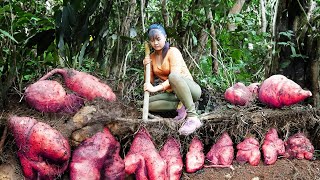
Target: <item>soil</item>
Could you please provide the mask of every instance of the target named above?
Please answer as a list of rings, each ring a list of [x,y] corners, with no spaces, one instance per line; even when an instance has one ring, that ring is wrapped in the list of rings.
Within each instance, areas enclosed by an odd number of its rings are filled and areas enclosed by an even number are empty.
[[[169,135],[173,136],[179,139],[181,143],[182,155],[186,153],[189,143],[194,136],[198,136],[203,142],[207,153],[209,149],[223,131],[228,131],[235,144],[239,143],[244,137],[255,136],[261,143],[264,135],[270,127],[276,127],[279,132],[279,137],[286,139],[291,135],[297,132],[303,132],[309,137],[316,149],[320,149],[319,110],[306,105],[299,105],[278,109],[271,109],[262,105],[257,102],[253,102],[250,106],[244,107],[232,106],[224,101],[221,95],[217,95],[209,100],[201,101],[199,107],[204,125],[198,132],[188,137],[176,135],[177,126],[170,124],[170,118],[175,113],[167,114],[157,114],[158,119],[154,119],[149,123],[145,123],[141,121],[141,112],[136,104],[125,103],[120,100],[113,103],[106,102],[102,100],[97,100],[90,102],[86,102],[86,107],[95,107],[95,112],[88,112],[83,116],[87,118],[90,116],[90,120],[83,126],[99,124],[109,127],[111,131],[121,144],[121,157],[125,155],[129,148],[135,133],[141,126],[147,127],[154,140],[156,147],[160,148],[163,144]],[[258,166],[251,166],[248,164],[238,164],[235,160],[233,164],[233,169],[227,168],[206,168],[192,174],[183,172],[181,179],[246,179],[320,179],[320,158],[317,150],[314,160],[310,161],[306,160],[288,159],[281,158],[273,165],[267,166],[263,164],[263,158]],[[75,140],[71,135],[80,129],[70,127],[70,120],[71,122],[75,114],[59,114],[41,113],[29,107],[24,100],[12,94],[9,99],[8,109],[2,110],[0,128],[0,137],[2,136],[9,115],[28,116],[34,117],[43,122],[47,123],[60,131],[63,135],[69,139],[73,150],[82,139]],[[2,151],[0,146],[0,179],[23,179],[20,163],[16,155],[17,149],[12,135],[9,131],[6,137]],[[83,138],[89,137],[98,131],[100,126],[93,128],[91,132],[87,132]],[[67,172],[57,179],[69,179]],[[134,179],[132,175],[126,179]],[[158,117],[162,115],[162,120]]]

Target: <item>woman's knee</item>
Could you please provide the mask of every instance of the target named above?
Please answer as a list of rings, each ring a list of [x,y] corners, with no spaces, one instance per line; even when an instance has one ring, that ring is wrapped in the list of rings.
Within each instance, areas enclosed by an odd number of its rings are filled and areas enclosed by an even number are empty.
[[[170,82],[179,80],[180,79],[180,75],[177,73],[170,73],[168,77],[168,78]]]

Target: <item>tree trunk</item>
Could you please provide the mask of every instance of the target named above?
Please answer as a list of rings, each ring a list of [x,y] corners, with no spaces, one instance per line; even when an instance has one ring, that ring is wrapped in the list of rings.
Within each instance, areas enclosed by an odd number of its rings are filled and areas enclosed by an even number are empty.
[[[162,0],[162,14],[164,21],[164,26],[167,27],[169,26],[169,14],[167,8],[167,0]]]
[[[282,74],[299,84],[302,88],[306,88],[311,90],[313,94],[313,106],[319,106],[319,45],[318,38],[314,38],[316,33],[313,29],[319,29],[319,24],[313,21],[314,2],[311,0],[279,0],[274,25],[274,40],[275,44],[274,51],[275,52],[268,70],[266,68],[266,78],[274,74]]]
[[[243,6],[245,2],[245,0],[237,0],[236,2],[229,12],[229,15],[232,15],[239,14],[242,9]],[[235,31],[237,27],[236,27],[235,23],[229,23],[228,26],[228,30],[231,31]]]
[[[213,19],[212,10],[210,9],[209,8],[207,13],[208,23],[208,27],[210,30],[211,40],[211,46],[212,64],[212,73],[214,74],[218,74],[218,63],[217,50],[218,50],[217,46],[216,35],[215,28],[213,23]]]

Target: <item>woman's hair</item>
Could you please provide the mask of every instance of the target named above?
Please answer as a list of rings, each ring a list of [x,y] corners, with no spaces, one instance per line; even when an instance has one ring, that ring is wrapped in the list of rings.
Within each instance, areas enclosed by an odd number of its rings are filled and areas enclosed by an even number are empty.
[[[147,32],[149,39],[153,37],[154,37],[157,32],[155,31],[151,31],[153,30],[157,30],[165,36],[167,35],[165,30],[163,26],[159,24],[153,24],[151,25],[150,25],[147,31]],[[162,53],[162,54],[163,59],[166,55],[170,47],[170,46],[169,42],[166,42],[163,48]]]
[[[153,30],[157,30],[161,32],[162,34],[166,36],[167,35],[165,30],[162,25],[158,24],[153,24],[148,28],[147,33],[149,38],[153,37],[156,33],[155,31],[151,31]]]

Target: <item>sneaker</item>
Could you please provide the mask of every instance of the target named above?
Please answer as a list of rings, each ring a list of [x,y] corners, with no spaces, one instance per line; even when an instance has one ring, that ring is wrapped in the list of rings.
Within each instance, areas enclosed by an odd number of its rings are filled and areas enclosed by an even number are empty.
[[[187,115],[187,111],[184,105],[179,106],[181,107],[178,106],[177,110],[176,110],[178,114],[174,119],[174,120],[179,121],[184,120],[185,119]]]
[[[201,121],[200,121],[198,117],[188,117],[182,126],[180,127],[179,131],[180,135],[184,135],[187,136],[193,133],[194,132],[203,125]]]

